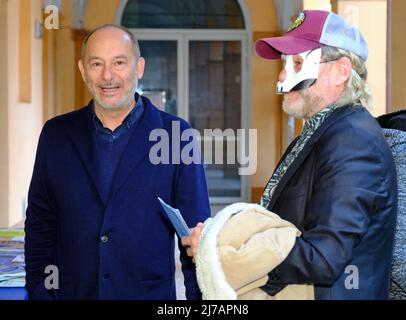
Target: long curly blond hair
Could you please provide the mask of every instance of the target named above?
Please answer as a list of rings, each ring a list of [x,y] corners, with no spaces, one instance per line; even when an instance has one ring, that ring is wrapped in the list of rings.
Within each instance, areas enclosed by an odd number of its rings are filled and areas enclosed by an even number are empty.
[[[367,75],[368,75],[365,61],[357,55],[349,51],[339,48],[328,46],[324,46],[322,49],[322,58],[327,61],[332,61],[340,59],[342,57],[347,57],[351,60],[352,66],[351,75],[346,84],[346,89],[336,102],[337,106],[343,106],[360,100],[363,106],[370,110],[372,109],[372,95],[367,80]]]

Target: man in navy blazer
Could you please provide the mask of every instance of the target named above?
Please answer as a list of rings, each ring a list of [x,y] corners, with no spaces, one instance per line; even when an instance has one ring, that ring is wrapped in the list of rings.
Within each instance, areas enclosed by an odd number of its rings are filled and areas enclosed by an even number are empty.
[[[184,120],[158,110],[148,99],[135,93],[138,80],[142,77],[145,61],[140,55],[138,44],[133,35],[124,28],[108,25],[93,30],[84,40],[79,68],[93,98],[87,107],[47,121],[41,133],[29,194],[25,229],[26,287],[30,299],[176,299],[174,245],[174,228],[162,212],[157,196],[180,210],[186,222],[191,226],[211,215],[204,170],[201,164],[186,164],[181,161],[172,161],[168,164],[158,164],[151,160],[150,152],[155,142],[150,137],[152,130],[159,129],[168,133],[170,142],[190,127]],[[193,262],[181,246],[182,271],[185,279],[186,295],[187,299],[201,299],[201,294],[197,284]],[[172,155],[172,145],[167,151]],[[181,148],[188,142],[181,141]]]
[[[334,13],[323,11],[309,10],[302,12],[285,36],[257,40],[255,48],[258,55],[266,59],[283,59],[284,66],[279,76],[277,92],[283,95],[283,108],[285,112],[305,121],[301,135],[290,144],[271,177],[262,195],[261,205],[295,225],[301,232],[287,258],[268,274],[268,281],[261,289],[273,296],[290,284],[313,284],[316,299],[386,299],[388,295],[389,281],[397,206],[396,172],[391,152],[378,123],[366,109],[370,104],[370,96],[366,81],[367,73],[365,64],[368,54],[368,47],[359,30]],[[201,226],[197,226],[192,237],[182,239],[184,245],[189,245],[188,254],[194,255]]]

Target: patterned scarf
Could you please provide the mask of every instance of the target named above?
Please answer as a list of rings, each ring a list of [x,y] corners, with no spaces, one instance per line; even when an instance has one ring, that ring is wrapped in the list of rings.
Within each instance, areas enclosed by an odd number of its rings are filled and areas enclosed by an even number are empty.
[[[299,138],[296,142],[295,145],[288,154],[275,171],[267,184],[265,189],[261,198],[260,205],[267,208],[272,198],[274,192],[277,186],[283,177],[290,166],[294,161],[298,155],[303,149],[310,138],[323,123],[334,111],[338,107],[334,104],[332,104],[322,110],[306,121],[303,128]]]

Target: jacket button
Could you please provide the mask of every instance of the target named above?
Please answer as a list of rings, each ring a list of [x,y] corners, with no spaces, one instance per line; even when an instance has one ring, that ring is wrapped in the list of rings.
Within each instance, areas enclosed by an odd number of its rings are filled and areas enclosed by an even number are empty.
[[[107,235],[103,235],[101,238],[101,240],[103,243],[107,243],[109,241],[109,237]]]

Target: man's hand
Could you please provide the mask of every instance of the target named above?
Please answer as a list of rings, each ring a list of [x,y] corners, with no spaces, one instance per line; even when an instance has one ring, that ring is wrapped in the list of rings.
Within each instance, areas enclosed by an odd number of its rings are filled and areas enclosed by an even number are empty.
[[[193,262],[195,263],[195,254],[196,254],[199,243],[199,237],[203,227],[203,222],[202,224],[201,222],[197,224],[195,228],[191,229],[192,231],[192,235],[190,236],[183,237],[181,240],[182,245],[187,248],[187,254],[188,256],[193,258]]]

